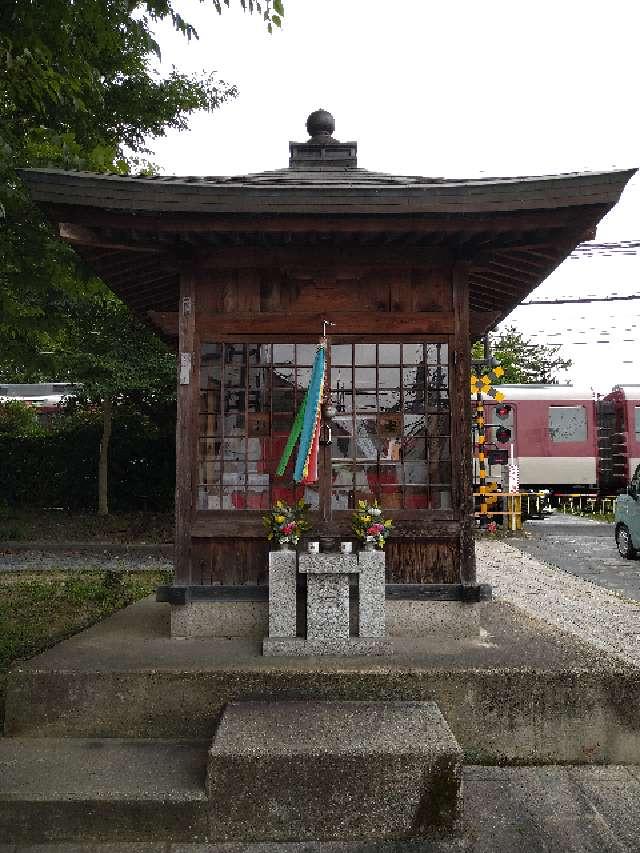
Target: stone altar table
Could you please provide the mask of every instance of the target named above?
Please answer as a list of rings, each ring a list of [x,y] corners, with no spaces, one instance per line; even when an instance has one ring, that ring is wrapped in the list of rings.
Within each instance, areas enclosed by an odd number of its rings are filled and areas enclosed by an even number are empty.
[[[270,552],[269,567],[269,637],[263,641],[263,654],[267,656],[353,655],[374,655],[389,654],[392,646],[385,636],[385,558],[383,552],[363,552],[358,555],[337,553],[301,554],[299,558],[299,572],[307,575],[307,638],[296,636],[295,625],[296,603],[296,553],[288,551]],[[349,636],[349,576],[353,574],[358,574],[359,612],[359,636]]]

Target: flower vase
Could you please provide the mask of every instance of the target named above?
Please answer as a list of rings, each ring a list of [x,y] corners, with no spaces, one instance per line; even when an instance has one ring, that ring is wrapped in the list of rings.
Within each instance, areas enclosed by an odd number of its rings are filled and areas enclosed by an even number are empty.
[[[362,550],[366,552],[371,552],[375,550],[375,548],[374,543],[370,542],[364,542],[362,546]]]
[[[279,546],[279,550],[284,550],[286,551],[291,550],[291,545],[288,541],[283,543],[279,543],[278,548]]]

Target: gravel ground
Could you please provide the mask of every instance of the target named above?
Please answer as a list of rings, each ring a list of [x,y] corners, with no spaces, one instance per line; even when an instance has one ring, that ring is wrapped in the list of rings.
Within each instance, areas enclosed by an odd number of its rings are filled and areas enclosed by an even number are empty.
[[[601,521],[555,513],[542,521],[529,521],[526,526],[527,537],[509,539],[509,544],[537,559],[605,588],[625,598],[640,601],[640,561],[623,559],[618,553],[615,541],[613,524]]]
[[[154,554],[126,554],[115,555],[107,549],[101,551],[97,549],[88,553],[69,551],[47,551],[39,550],[15,552],[0,552],[0,572],[33,571],[173,571],[173,560]]]
[[[601,587],[538,560],[501,541],[483,541],[476,544],[478,582],[492,584],[495,598],[511,603],[529,614],[635,665],[640,665],[640,601],[624,599]]]

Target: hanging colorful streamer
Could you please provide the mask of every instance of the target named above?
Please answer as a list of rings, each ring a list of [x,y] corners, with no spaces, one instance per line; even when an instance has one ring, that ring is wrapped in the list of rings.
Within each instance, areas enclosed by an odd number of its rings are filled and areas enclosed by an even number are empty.
[[[301,433],[308,396],[308,390],[296,414],[295,420],[280,461],[276,471],[277,476],[282,477],[284,473],[292,453],[294,447]]]
[[[294,472],[294,478],[296,482],[309,483],[316,482],[318,478],[317,466],[321,423],[321,406],[324,388],[325,360],[325,350],[326,342],[322,340],[314,360],[310,382],[306,395],[297,413],[292,429],[276,472],[279,477],[283,475],[296,442],[300,439]]]

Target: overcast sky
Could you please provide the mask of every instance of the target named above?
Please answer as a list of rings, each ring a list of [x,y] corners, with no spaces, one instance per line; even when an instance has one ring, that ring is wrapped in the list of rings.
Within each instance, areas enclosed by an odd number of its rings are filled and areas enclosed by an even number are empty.
[[[200,40],[189,43],[166,27],[158,28],[165,69],[175,64],[181,71],[217,71],[221,78],[238,86],[240,96],[212,114],[193,117],[189,131],[153,142],[154,160],[166,174],[240,174],[287,166],[289,139],[306,140],[305,121],[309,112],[322,106],[335,114],[337,139],[358,141],[358,166],[401,174],[455,177],[550,174],[564,172],[640,166],[638,91],[640,4],[634,0],[599,2],[572,0],[506,2],[491,0],[286,0],[284,28],[269,37],[258,16],[243,15],[238,0],[219,18],[207,1],[185,0],[176,4],[199,31]],[[640,301],[604,304],[516,309],[507,322],[547,343],[562,342],[563,353],[576,362],[565,379],[606,394],[613,384],[640,382]],[[640,255],[569,259],[535,292],[535,297],[640,293]],[[640,178],[635,178],[597,232],[600,241],[640,239]],[[611,344],[594,343],[610,337]]]

